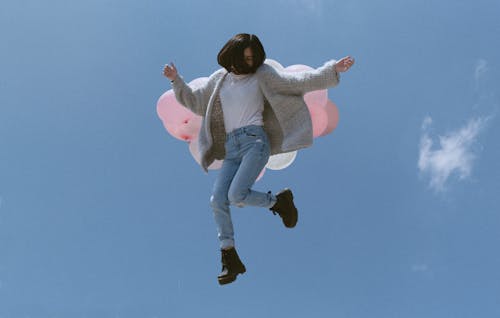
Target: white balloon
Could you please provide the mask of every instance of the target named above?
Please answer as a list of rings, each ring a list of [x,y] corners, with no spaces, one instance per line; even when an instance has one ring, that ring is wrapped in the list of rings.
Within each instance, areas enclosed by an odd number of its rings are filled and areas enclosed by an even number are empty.
[[[297,155],[297,151],[293,151],[291,152],[278,154],[270,156],[270,157],[267,164],[266,163],[266,168],[273,170],[281,170],[286,168],[293,163]]]
[[[194,160],[199,164],[200,164],[201,160],[198,149],[198,141],[199,140],[195,139],[189,142],[189,150]]]
[[[270,65],[276,69],[281,70],[285,69],[284,68],[280,63],[272,59],[266,59],[265,62],[266,64]]]
[[[199,140],[195,139],[189,142],[189,150],[194,160],[199,164],[200,164],[201,160],[201,155],[199,154],[198,147],[198,141]],[[217,170],[221,168],[223,160],[216,160],[207,168],[210,170]]]
[[[209,78],[207,77],[202,77],[192,80],[188,85],[193,89],[195,89],[201,87],[208,82]]]

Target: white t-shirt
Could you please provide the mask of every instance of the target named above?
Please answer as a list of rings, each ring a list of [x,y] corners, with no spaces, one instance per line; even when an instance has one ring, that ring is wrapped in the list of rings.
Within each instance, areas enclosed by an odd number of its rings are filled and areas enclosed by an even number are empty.
[[[263,125],[264,98],[259,86],[255,74],[250,74],[236,75],[231,72],[226,77],[220,91],[220,96],[222,108],[224,115],[224,121],[226,132],[228,133],[238,128],[250,125]]]

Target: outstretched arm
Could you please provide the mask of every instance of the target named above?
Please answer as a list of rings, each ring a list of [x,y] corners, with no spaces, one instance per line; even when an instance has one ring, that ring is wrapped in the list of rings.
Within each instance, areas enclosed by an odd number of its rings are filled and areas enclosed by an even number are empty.
[[[210,81],[201,86],[194,89],[185,83],[181,76],[178,75],[178,71],[173,63],[165,65],[163,71],[164,76],[170,79],[177,101],[195,113],[201,116],[205,115],[206,106],[208,102],[210,95]]]
[[[294,73],[283,72],[279,70],[273,69],[265,74],[266,83],[275,91],[287,94],[304,94],[311,91],[324,89],[338,85],[340,72],[346,72],[354,63],[354,59],[348,56],[338,61],[332,60],[327,62],[321,67],[313,70]]]

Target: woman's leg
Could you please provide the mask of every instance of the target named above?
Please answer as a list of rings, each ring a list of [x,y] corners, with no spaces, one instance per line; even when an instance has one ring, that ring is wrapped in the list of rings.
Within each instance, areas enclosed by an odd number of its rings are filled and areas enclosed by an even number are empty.
[[[240,151],[241,161],[228,191],[228,198],[231,205],[235,205],[240,207],[249,205],[269,208],[273,206],[276,201],[276,197],[269,193],[258,192],[251,189],[258,176],[264,168],[268,161],[270,153],[270,148],[268,139],[264,130],[260,127],[252,126],[239,138],[240,146]]]
[[[230,212],[228,194],[229,189],[234,176],[238,168],[239,163],[233,159],[225,159],[214,184],[212,195],[210,199],[211,206],[213,210],[215,222],[217,226],[218,236],[221,249],[226,249],[234,246],[234,231]]]

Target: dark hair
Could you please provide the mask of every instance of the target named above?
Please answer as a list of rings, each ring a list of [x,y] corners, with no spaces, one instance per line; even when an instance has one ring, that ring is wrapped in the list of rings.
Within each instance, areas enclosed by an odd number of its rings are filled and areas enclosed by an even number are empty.
[[[218,64],[225,68],[228,72],[235,71],[240,74],[244,74],[255,73],[258,68],[263,64],[266,57],[264,49],[258,37],[252,34],[241,33],[236,35],[229,40],[219,52],[217,58]],[[244,49],[251,47],[253,54],[253,63],[252,68],[248,66],[244,59]]]

